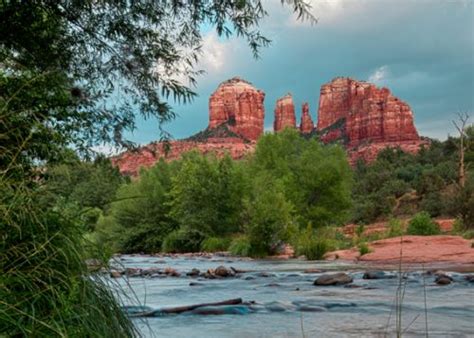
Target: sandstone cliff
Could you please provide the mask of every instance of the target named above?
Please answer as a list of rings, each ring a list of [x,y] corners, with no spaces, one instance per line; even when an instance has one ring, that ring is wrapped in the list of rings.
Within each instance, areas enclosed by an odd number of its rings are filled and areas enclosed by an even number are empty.
[[[186,139],[164,143],[155,142],[142,147],[135,151],[128,151],[112,158],[112,162],[117,165],[122,173],[133,176],[138,174],[140,167],[150,167],[160,159],[171,160],[178,159],[183,153],[196,150],[204,154],[211,153],[221,156],[227,153],[234,159],[239,159],[254,149],[255,141],[263,134],[264,126],[264,108],[263,103],[265,94],[254,87],[248,82],[237,77],[235,77],[220,84],[209,100],[209,127]]]
[[[337,78],[329,83],[322,86],[319,105],[317,130],[322,133],[324,141],[332,141],[339,137],[347,137],[346,143],[350,148],[355,147],[363,143],[372,142],[416,141],[420,139],[413,122],[413,113],[408,105],[391,94],[389,89],[385,88],[380,89],[371,83],[357,81],[349,78]],[[335,129],[339,129],[339,133],[329,133]]]
[[[316,135],[324,142],[341,142],[347,149],[349,160],[353,165],[359,158],[369,162],[375,159],[379,152],[388,147],[399,147],[405,151],[413,153],[418,151],[422,145],[427,145],[428,141],[419,137],[413,121],[413,114],[408,104],[393,96],[388,88],[378,88],[370,83],[339,77],[321,87],[317,123],[315,128],[306,102],[302,107],[301,121],[299,131],[309,137]],[[257,140],[264,132],[264,92],[253,87],[248,81],[235,77],[220,84],[209,100],[209,126],[204,130],[186,139],[164,143],[152,143],[133,152],[126,152],[111,159],[119,167],[121,172],[130,175],[137,175],[140,167],[149,167],[161,158],[171,160],[179,158],[182,153],[195,149],[203,153],[214,153],[218,156],[228,153],[235,159],[241,158],[247,153],[253,151]],[[292,96],[288,94],[277,101],[275,111],[274,130],[279,131],[287,127],[296,128],[295,108]]]
[[[342,141],[348,150],[352,163],[359,158],[369,161],[374,160],[379,151],[387,147],[399,147],[408,152],[417,152],[421,146],[428,143],[420,138],[414,125],[413,114],[409,105],[392,95],[388,88],[378,88],[374,85],[366,82],[357,81],[349,78],[337,78],[321,87],[318,116],[317,130],[323,142]]]
[[[306,134],[308,134],[312,132],[314,128],[314,124],[310,114],[309,111],[309,107],[308,103],[304,103],[302,107],[302,113],[301,118],[300,129],[301,133]]]
[[[263,104],[265,95],[263,91],[255,89],[248,81],[235,77],[220,84],[216,91],[212,94],[209,100],[209,128],[212,129],[224,123],[227,123],[231,131],[249,140],[256,140],[262,135],[264,128],[264,106]]]
[[[295,110],[292,95],[288,94],[283,97],[277,100],[276,105],[274,112],[275,113],[274,122],[274,131],[277,132],[284,129],[288,127],[292,128],[296,128],[296,123]]]

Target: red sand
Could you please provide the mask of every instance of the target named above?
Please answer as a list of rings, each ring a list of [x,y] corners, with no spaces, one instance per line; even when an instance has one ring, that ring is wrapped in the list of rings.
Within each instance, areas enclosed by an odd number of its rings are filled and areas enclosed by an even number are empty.
[[[473,241],[464,239],[459,236],[436,235],[438,236],[403,236],[402,247],[402,263],[443,263],[466,264],[474,264],[474,249],[472,246]],[[329,260],[333,260],[337,259],[364,262],[381,263],[397,263],[400,259],[400,237],[396,237],[372,242],[369,245],[371,252],[365,255],[360,256],[358,248],[354,248],[347,250],[341,250],[328,253],[325,258]]]
[[[383,221],[365,225],[364,228],[363,235],[366,236],[378,233],[382,234],[388,232],[389,228],[388,227],[388,221]],[[449,218],[439,218],[434,221],[439,224],[441,232],[444,233],[450,232],[452,230],[455,219]],[[353,237],[355,236],[357,231],[358,225],[351,223],[353,224],[348,224],[343,227],[342,231],[346,236]],[[410,219],[403,219],[401,223],[405,229]]]

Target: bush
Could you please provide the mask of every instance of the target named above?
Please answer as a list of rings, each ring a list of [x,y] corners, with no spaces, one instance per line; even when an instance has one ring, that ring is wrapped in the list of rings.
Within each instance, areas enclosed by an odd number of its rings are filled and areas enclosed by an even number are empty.
[[[391,218],[388,223],[389,229],[388,236],[391,237],[397,237],[403,235],[403,231],[402,222],[399,220],[395,218]]]
[[[439,216],[444,213],[445,205],[445,204],[440,193],[438,192],[430,192],[425,195],[420,204],[421,211],[422,210],[428,212],[431,217],[435,217]]]
[[[228,238],[210,237],[208,238],[207,238],[202,242],[200,247],[202,252],[210,252],[227,251],[230,245],[232,239]]]
[[[330,237],[336,237],[332,234],[338,233],[331,231],[333,229],[329,227],[324,227],[317,231],[313,231],[312,225],[313,224],[309,223],[306,229],[300,232],[295,242],[296,249],[297,255],[304,255],[309,260],[321,260],[326,252],[330,251],[331,246]]]
[[[329,244],[327,240],[322,238],[318,238],[312,237],[302,242],[297,249],[298,255],[304,255],[309,260],[319,260],[323,259],[325,253],[329,251]]]
[[[365,228],[364,224],[359,224],[356,229],[357,230],[355,230],[357,237],[361,238],[364,233]]]
[[[232,255],[243,256],[250,256],[251,252],[251,245],[249,239],[245,236],[241,236],[236,238],[230,243],[229,250],[230,251]]]
[[[173,231],[167,235],[163,241],[162,248],[162,252],[179,253],[194,252],[198,252],[205,237],[203,233],[199,231],[194,229],[185,228],[181,228]]]
[[[370,253],[370,249],[367,244],[368,243],[362,242],[361,242],[358,247],[359,247],[359,252],[361,257],[362,256],[366,254]]]
[[[415,215],[411,220],[408,225],[407,234],[412,235],[423,235],[421,236],[435,235],[440,233],[439,225],[432,220],[427,212],[420,212]]]
[[[468,230],[462,234],[462,237],[466,239],[474,239],[474,230]]]
[[[461,219],[458,218],[453,222],[452,231],[455,234],[462,234],[465,230],[466,229]]]

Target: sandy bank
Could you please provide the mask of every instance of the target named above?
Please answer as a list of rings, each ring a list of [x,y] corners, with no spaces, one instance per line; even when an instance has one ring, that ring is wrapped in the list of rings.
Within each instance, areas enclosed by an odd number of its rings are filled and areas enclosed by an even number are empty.
[[[473,241],[464,239],[459,236],[436,235],[438,236],[405,236],[379,240],[369,243],[370,253],[360,256],[358,248],[331,252],[325,255],[325,259],[330,260],[344,260],[358,262],[388,264],[395,264],[399,262],[401,255],[403,264],[432,264],[437,263],[459,265],[470,265],[474,266],[474,254]]]

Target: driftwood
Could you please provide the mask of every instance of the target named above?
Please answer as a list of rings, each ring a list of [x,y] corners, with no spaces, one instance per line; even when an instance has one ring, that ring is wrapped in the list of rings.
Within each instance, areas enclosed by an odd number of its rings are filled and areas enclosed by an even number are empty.
[[[232,299],[219,302],[198,304],[176,307],[159,309],[134,313],[129,314],[130,317],[153,317],[161,315],[172,314],[178,314],[194,310],[201,307],[214,306],[218,306],[235,305],[242,304],[242,298],[235,298],[237,299]]]

